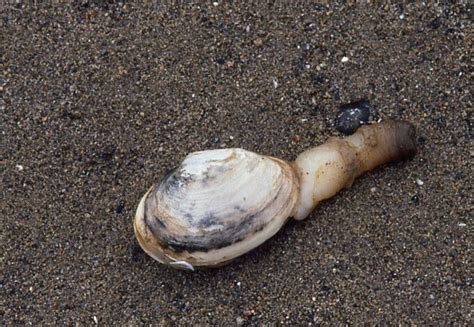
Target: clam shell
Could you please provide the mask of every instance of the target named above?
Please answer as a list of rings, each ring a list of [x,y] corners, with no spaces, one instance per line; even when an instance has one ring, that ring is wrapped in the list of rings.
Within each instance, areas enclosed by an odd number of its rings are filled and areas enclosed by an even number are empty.
[[[193,269],[200,266],[214,266],[223,264],[256,247],[275,234],[287,220],[291,213],[297,200],[298,190],[297,179],[291,166],[285,161],[241,149],[219,149],[192,153],[188,155],[179,167],[168,174],[145,194],[138,207],[134,223],[135,232],[141,246],[148,254],[160,262],[184,269]]]

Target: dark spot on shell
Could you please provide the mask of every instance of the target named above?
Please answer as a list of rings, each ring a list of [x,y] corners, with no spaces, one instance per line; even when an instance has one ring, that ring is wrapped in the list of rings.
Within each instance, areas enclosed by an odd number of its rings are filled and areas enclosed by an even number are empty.
[[[166,174],[162,180],[162,184],[165,188],[165,192],[170,193],[172,193],[179,189],[183,187],[183,185],[187,183],[192,180],[192,176],[184,176],[179,169],[171,170],[167,175]]]
[[[154,221],[161,227],[161,228],[166,229],[166,227],[165,223],[161,220],[157,218],[156,217]]]
[[[199,251],[200,252],[208,252],[209,248],[206,247],[193,242],[186,242],[178,241],[170,239],[167,239],[166,242],[165,242],[161,244],[163,248],[171,249],[173,252],[177,253],[181,253],[186,251],[190,253]]]
[[[246,212],[245,211],[244,209],[239,206],[234,206],[234,209],[239,212],[242,213]]]
[[[335,122],[336,129],[340,132],[346,135],[353,134],[361,125],[365,124],[369,121],[370,115],[373,110],[368,101],[364,99],[341,106]]]
[[[152,196],[151,192],[150,192],[147,197],[147,200],[145,201],[144,214],[144,218],[145,224],[151,228],[153,230],[156,228],[158,228],[166,230],[167,228],[165,224],[162,220],[157,217],[154,217],[154,219],[149,219],[148,214],[147,216],[148,210],[148,198]]]
[[[211,213],[207,213],[204,218],[200,219],[199,223],[199,227],[207,228],[217,224],[218,222],[217,218]]]
[[[207,251],[223,248],[234,244],[237,240],[231,240],[224,236],[219,239],[213,239],[207,244],[202,242],[199,238],[186,240],[178,240],[169,236],[165,241],[161,241],[160,244],[163,248],[171,249],[173,252],[178,253],[186,252],[190,253],[195,252],[209,252]]]

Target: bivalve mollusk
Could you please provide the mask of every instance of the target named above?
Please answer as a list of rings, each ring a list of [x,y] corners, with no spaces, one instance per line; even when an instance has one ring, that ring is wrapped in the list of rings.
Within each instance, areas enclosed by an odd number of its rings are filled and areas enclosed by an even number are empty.
[[[343,188],[351,186],[355,178],[379,165],[390,161],[406,159],[414,155],[416,151],[414,126],[404,121],[387,121],[379,124],[363,126],[354,134],[345,138],[331,138],[325,143],[301,153],[293,163],[237,148],[200,151],[188,155],[178,168],[174,169],[148,190],[139,203],[134,222],[135,233],[141,247],[152,257],[160,262],[176,268],[192,270],[201,267],[220,266],[255,248],[277,233],[290,217],[299,220],[308,217],[318,203],[333,196]]]

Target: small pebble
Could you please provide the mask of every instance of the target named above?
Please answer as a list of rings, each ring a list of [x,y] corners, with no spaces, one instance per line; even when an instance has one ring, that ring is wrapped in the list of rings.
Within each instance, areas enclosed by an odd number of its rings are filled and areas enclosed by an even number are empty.
[[[439,17],[434,18],[429,24],[429,27],[432,29],[437,29],[442,25],[441,18]]]
[[[368,122],[370,117],[371,110],[372,108],[367,100],[362,100],[350,103],[341,106],[339,112],[337,116],[335,125],[337,130],[342,133],[346,135],[352,134],[362,125]]]
[[[253,43],[254,43],[255,46],[259,47],[263,45],[263,39],[259,37],[255,39]]]
[[[301,139],[301,136],[297,134],[296,134],[291,137],[293,138],[291,138],[294,143],[298,143]]]
[[[341,62],[343,62],[344,63],[349,61],[349,58],[345,56],[343,58],[342,56]]]
[[[458,252],[454,249],[451,249],[448,253],[449,256],[453,258],[456,258],[458,256]]]
[[[458,223],[458,226],[460,227],[464,227],[467,225],[464,223]]]
[[[273,85],[275,89],[278,87],[278,82],[274,77],[272,80]]]
[[[417,178],[416,180],[416,184],[419,186],[425,185],[423,184],[425,183],[421,180]]]
[[[116,208],[115,207],[115,211],[118,215],[119,214],[123,213],[125,208],[124,203],[120,201]]]
[[[24,167],[21,165],[18,164],[15,166],[19,171],[23,171]]]
[[[310,49],[310,45],[308,43],[304,43],[301,47],[301,49],[305,51],[309,51]]]

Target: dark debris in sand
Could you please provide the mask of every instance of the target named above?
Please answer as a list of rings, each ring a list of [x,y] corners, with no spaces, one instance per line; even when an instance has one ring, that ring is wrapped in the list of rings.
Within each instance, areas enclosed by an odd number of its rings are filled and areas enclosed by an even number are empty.
[[[265,3],[170,6],[156,3],[145,6],[123,3],[80,0],[68,5],[22,5],[10,0],[1,4],[2,31],[1,112],[2,245],[1,304],[2,325],[33,324],[189,324],[250,325],[267,322],[295,324],[344,323],[468,324],[472,319],[472,184],[472,96],[468,85],[472,72],[472,9],[466,0],[447,5],[417,1],[407,5],[316,5],[304,0],[293,6]],[[382,118],[404,118],[418,127],[420,153],[411,161],[383,167],[360,178],[353,187],[321,205],[307,221],[291,223],[265,245],[221,269],[190,273],[168,269],[143,254],[134,241],[132,219],[138,201],[149,186],[190,152],[209,148],[240,147],[287,159],[337,133],[333,123],[341,104],[367,97]]]

